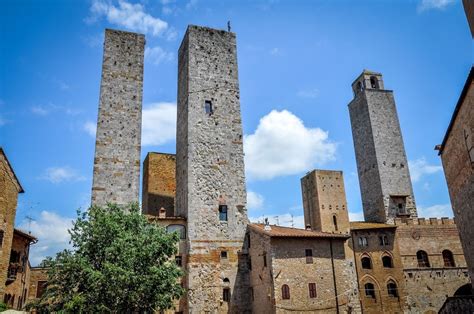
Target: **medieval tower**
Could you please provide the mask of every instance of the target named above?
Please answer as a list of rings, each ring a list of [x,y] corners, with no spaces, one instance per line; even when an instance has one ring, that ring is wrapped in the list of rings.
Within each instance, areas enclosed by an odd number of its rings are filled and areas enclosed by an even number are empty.
[[[105,205],[108,201],[123,205],[133,202],[138,202],[139,192],[142,101],[144,52],[145,39],[144,35],[121,31],[106,29],[105,36],[97,129],[93,175],[92,198],[92,205]]]
[[[238,75],[236,51],[236,38],[234,33],[197,26],[189,26],[179,49],[177,145],[176,198],[176,215],[186,217],[188,222],[188,248],[187,281],[189,312],[195,313],[236,312],[244,312],[249,305],[246,299],[246,267],[241,261],[245,258],[241,251],[248,221],[246,207],[246,197]]]
[[[352,130],[365,220],[372,222],[384,222],[393,223],[395,217],[416,217],[417,213],[407,161],[393,94],[392,90],[385,90],[381,74],[364,70],[362,74],[352,84],[354,99],[350,102],[349,107]]]
[[[350,228],[343,176],[342,171],[320,170],[313,170],[305,175],[301,180],[301,186],[303,202],[305,227],[316,231],[334,233],[339,233],[350,234]]]

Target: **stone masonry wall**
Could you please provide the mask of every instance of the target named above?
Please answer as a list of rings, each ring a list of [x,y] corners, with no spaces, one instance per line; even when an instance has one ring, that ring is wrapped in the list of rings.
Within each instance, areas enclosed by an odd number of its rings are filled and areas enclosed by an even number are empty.
[[[448,296],[453,296],[456,290],[470,281],[457,228],[453,220],[448,218],[440,219],[433,218],[428,220],[420,218],[418,219],[409,219],[404,223],[398,218],[395,222],[397,226],[397,235],[401,259],[404,270],[408,312],[417,313],[431,311],[438,312]],[[418,266],[417,253],[421,249],[428,254],[430,267],[422,267]],[[445,266],[442,253],[445,249],[452,252],[456,266],[450,267]]]
[[[403,266],[401,262],[395,228],[374,228],[372,229],[352,230],[352,241],[351,246],[354,251],[356,268],[358,275],[361,302],[364,313],[404,313],[406,298],[403,271]],[[390,282],[394,282],[397,287],[398,297],[390,296],[386,285]],[[370,297],[366,293],[364,286],[369,283],[373,284],[375,288],[375,298]],[[370,257],[371,265],[371,269],[362,268],[362,258]],[[392,259],[392,268],[384,267],[382,260],[386,255]],[[389,242],[383,244],[379,241],[381,236],[386,236]],[[367,238],[367,245],[359,244],[359,238]]]
[[[415,203],[402,136],[394,99],[392,91],[380,89],[365,88],[357,92],[349,105],[354,144],[361,189],[365,221],[393,223],[393,219],[399,215],[397,205],[392,202],[390,196],[399,197],[406,197],[406,214],[412,217],[417,216]],[[381,82],[381,74],[376,75]],[[360,77],[366,76],[364,72]]]
[[[470,81],[467,93],[460,108],[441,154],[442,161],[451,201],[457,225],[460,235],[473,286],[474,284],[474,230],[472,223],[474,220],[474,116],[474,82]]]
[[[268,261],[271,265],[271,273],[273,277],[273,293],[276,313],[336,313],[336,290],[337,292],[340,313],[361,313],[355,268],[352,253],[347,254],[345,240],[337,239],[332,239],[334,270],[331,261],[331,255],[330,240],[325,238],[313,238],[309,239],[299,238],[271,238],[272,251]],[[290,289],[290,299],[282,299],[282,287],[285,283]],[[309,297],[309,283],[315,283],[317,295],[314,299]],[[312,249],[312,263],[308,263],[305,254],[305,249]],[[336,289],[334,284],[333,271],[336,278]]]
[[[144,35],[107,29],[105,32],[105,36],[97,129],[93,176],[92,205],[104,205],[108,202],[112,202],[122,205],[139,201],[139,189],[141,138],[141,126],[144,52],[145,39]]]
[[[173,154],[156,153],[150,152],[145,159],[143,169],[142,205],[142,212],[146,214],[158,216],[161,208],[166,209],[166,216],[170,217],[174,216],[176,188],[176,156]]]
[[[177,186],[176,213],[187,218],[188,223],[188,292],[189,310],[194,313],[205,312],[248,312],[248,273],[242,265],[247,263],[241,253],[247,222],[246,199],[240,107],[235,34],[203,27],[189,26],[179,51],[178,107],[177,140]],[[219,219],[219,205],[227,205],[227,222]],[[226,303],[223,299],[223,291],[226,287],[231,289],[231,301]],[[206,110],[206,102],[212,103],[212,110]],[[221,260],[222,254],[227,254],[225,261]]]
[[[3,301],[5,292],[5,285],[8,270],[13,237],[14,224],[16,212],[18,195],[20,188],[17,182],[5,156],[1,150],[0,155],[0,230],[3,231],[3,239],[1,243],[0,258],[0,301]]]
[[[310,225],[314,231],[344,233],[349,234],[350,229],[346,198],[342,171],[314,170],[301,179],[301,183],[303,199],[303,204],[305,216],[305,226]],[[336,217],[336,225],[333,217]]]
[[[37,267],[33,267],[30,271],[30,276],[28,292],[28,302],[32,302],[36,300],[37,299],[38,287],[40,282],[47,282],[48,278],[47,272],[48,270],[47,268]]]

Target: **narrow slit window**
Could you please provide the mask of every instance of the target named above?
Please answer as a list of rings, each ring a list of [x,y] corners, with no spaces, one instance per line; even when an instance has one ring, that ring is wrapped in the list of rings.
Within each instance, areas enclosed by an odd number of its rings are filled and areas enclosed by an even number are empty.
[[[223,291],[223,301],[226,302],[230,302],[231,293],[230,292],[230,288],[224,288]]]
[[[219,220],[222,221],[228,221],[228,209],[227,205],[219,205]]]
[[[206,100],[205,103],[205,113],[210,116],[211,115],[213,114],[213,105],[211,101],[210,100]]]
[[[333,222],[335,230],[336,231],[338,231],[337,219],[336,216],[333,216]]]
[[[313,254],[312,249],[305,249],[306,263],[308,264],[312,264],[313,262]]]
[[[316,284],[314,283],[310,283],[308,284],[309,292],[309,297],[312,298],[316,298],[317,296],[316,288]]]

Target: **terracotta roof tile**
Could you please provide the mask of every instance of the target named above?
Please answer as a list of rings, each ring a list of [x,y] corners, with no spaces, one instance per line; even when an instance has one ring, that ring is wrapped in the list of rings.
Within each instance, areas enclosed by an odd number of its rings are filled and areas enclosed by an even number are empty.
[[[340,234],[334,233],[320,232],[309,230],[293,228],[278,226],[274,225],[270,225],[271,230],[264,230],[264,224],[257,224],[253,223],[248,226],[253,230],[259,233],[272,237],[291,237],[314,238],[340,238],[345,239],[351,237],[347,234]]]

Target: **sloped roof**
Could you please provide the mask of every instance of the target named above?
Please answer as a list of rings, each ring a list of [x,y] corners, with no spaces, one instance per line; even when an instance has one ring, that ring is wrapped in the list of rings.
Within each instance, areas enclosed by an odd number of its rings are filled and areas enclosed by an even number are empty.
[[[4,159],[6,160],[6,164],[7,166],[10,170],[13,175],[13,180],[17,183],[18,187],[18,193],[24,193],[24,191],[10,163],[2,147],[0,147],[0,154],[3,155]]]
[[[15,228],[14,230],[14,234],[16,234],[20,236],[29,240],[31,241],[29,242],[37,242],[37,238],[32,235],[29,233],[23,231],[19,229]]]
[[[351,230],[356,230],[375,229],[381,229],[392,228],[396,228],[396,226],[394,225],[381,223],[377,223],[360,221],[355,221],[357,222],[350,222],[350,226]]]
[[[345,239],[350,237],[350,235],[346,234],[331,233],[325,232],[320,232],[309,230],[294,228],[278,226],[274,225],[270,225],[271,230],[264,230],[264,224],[259,224],[253,223],[248,226],[253,230],[261,234],[266,235],[270,237],[295,237],[300,238],[298,237],[305,238],[338,238]]]

